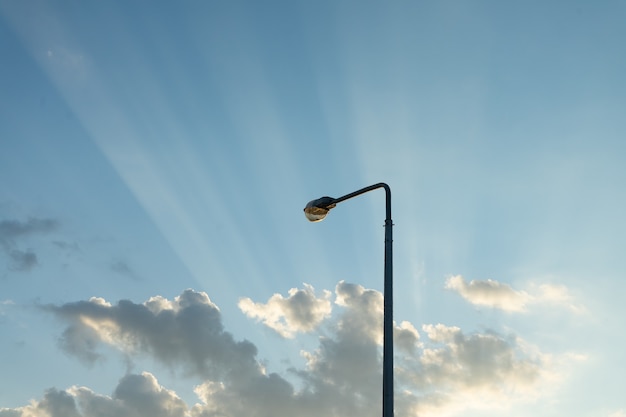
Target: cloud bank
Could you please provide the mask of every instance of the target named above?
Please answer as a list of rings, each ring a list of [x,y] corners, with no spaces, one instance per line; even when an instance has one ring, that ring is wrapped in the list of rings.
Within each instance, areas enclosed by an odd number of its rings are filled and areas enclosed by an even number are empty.
[[[41,308],[67,324],[59,340],[61,348],[71,355],[87,363],[98,362],[106,345],[128,355],[146,355],[172,368],[184,370],[185,377],[194,382],[197,404],[187,404],[174,392],[160,385],[155,375],[149,372],[125,375],[110,395],[96,393],[87,387],[74,386],[63,390],[51,389],[41,399],[21,408],[0,410],[0,417],[62,416],[93,417],[119,416],[256,417],[295,415],[306,417],[354,415],[372,417],[380,415],[382,370],[382,320],[383,298],[380,292],[341,281],[332,292],[324,291],[318,298],[310,285],[290,290],[287,296],[274,295],[266,303],[240,302],[240,309],[276,331],[316,333],[323,326],[317,349],[301,352],[305,366],[290,369],[287,376],[267,372],[257,357],[257,348],[247,340],[239,341],[224,329],[220,310],[205,293],[188,289],[172,300],[157,295],[141,303],[124,300],[114,304],[97,297],[72,303],[45,306]],[[485,406],[502,408],[542,396],[545,381],[556,381],[557,372],[553,356],[541,352],[514,334],[503,335],[493,331],[467,333],[456,327],[439,323],[422,325],[419,329],[407,320],[395,325],[396,411],[397,416],[432,416]]]

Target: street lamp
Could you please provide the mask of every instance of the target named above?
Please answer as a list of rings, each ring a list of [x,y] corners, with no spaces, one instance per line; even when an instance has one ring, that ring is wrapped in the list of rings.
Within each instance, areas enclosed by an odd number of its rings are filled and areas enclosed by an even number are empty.
[[[392,243],[391,194],[389,186],[384,183],[379,183],[361,189],[338,198],[334,198],[326,196],[309,202],[304,209],[307,219],[312,222],[318,222],[324,219],[331,209],[341,202],[378,188],[384,188],[386,195],[385,244],[384,269],[384,323],[383,328],[384,332],[383,341],[383,392],[382,417],[393,417],[394,413],[393,364],[393,300]]]

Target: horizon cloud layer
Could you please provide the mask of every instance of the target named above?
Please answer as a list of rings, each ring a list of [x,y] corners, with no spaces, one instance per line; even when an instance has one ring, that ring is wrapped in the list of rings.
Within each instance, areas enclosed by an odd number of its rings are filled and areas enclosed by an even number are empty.
[[[317,298],[313,286],[290,290],[286,298],[275,293],[266,304],[250,301],[239,305],[243,312],[276,330],[276,323],[281,322],[286,335],[293,331],[316,333],[321,326],[318,349],[301,353],[306,362],[305,368],[289,370],[290,379],[277,373],[268,373],[258,358],[256,345],[246,340],[239,341],[224,329],[220,310],[205,293],[189,289],[171,300],[158,295],[138,304],[125,299],[113,304],[99,297],[66,304],[41,306],[42,310],[58,318],[67,325],[59,339],[60,349],[89,365],[102,359],[102,347],[109,346],[130,358],[145,355],[174,370],[180,369],[188,379],[198,381],[194,388],[199,403],[187,404],[174,392],[160,385],[151,372],[125,375],[110,396],[95,393],[89,387],[52,388],[39,400],[17,409],[0,409],[0,417],[28,417],[36,415],[89,417],[114,415],[204,417],[219,415],[231,417],[299,414],[305,416],[378,415],[381,396],[382,293],[340,280],[334,291],[334,304],[330,303],[332,293],[325,291]],[[531,402],[543,395],[546,383],[559,381],[559,363],[566,357],[545,353],[513,334],[503,335],[493,330],[467,333],[456,327],[439,323],[417,326],[404,320],[394,329],[396,374],[396,411],[399,416],[425,416],[457,411],[465,407],[481,409],[486,402],[471,400],[478,393],[493,406],[506,407],[517,402]]]

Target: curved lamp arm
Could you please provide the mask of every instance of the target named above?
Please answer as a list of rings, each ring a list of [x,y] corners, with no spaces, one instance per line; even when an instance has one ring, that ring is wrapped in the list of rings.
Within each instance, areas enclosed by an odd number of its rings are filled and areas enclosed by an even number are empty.
[[[312,222],[318,222],[324,219],[328,212],[339,203],[372,190],[384,187],[386,195],[385,244],[384,273],[384,319],[383,327],[384,334],[383,339],[383,392],[382,417],[394,417],[393,346],[393,295],[392,250],[392,229],[393,223],[391,219],[391,196],[390,187],[384,183],[379,183],[361,189],[338,198],[325,196],[309,202],[304,209],[307,219]]]
[[[379,188],[384,188],[386,195],[386,222],[391,220],[391,196],[390,187],[384,183],[379,183],[366,187],[338,198],[334,198],[325,196],[309,202],[304,209],[305,215],[310,222],[317,222],[323,220],[330,210],[335,207],[338,203]]]

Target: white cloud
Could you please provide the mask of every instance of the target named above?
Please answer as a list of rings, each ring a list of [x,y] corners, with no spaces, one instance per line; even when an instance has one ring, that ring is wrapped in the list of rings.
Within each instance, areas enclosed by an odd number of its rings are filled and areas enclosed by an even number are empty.
[[[462,296],[465,300],[474,305],[495,308],[511,312],[527,312],[530,304],[548,304],[563,307],[575,313],[581,313],[585,311],[584,307],[576,303],[574,298],[565,286],[549,284],[531,285],[529,291],[515,290],[510,286],[491,279],[483,280],[472,280],[468,282],[460,274],[446,279],[445,288],[456,292]]]
[[[61,339],[65,350],[83,359],[97,360],[99,345],[109,345],[130,354],[146,354],[165,364],[185,368],[190,378],[201,378],[194,391],[200,401],[196,404],[185,404],[176,393],[160,386],[151,373],[123,377],[111,396],[97,394],[85,387],[48,391],[42,400],[18,409],[0,411],[0,417],[30,417],[45,408],[50,416],[106,417],[115,415],[142,416],[222,417],[292,415],[305,417],[358,415],[364,417],[374,417],[380,415],[382,372],[382,324],[383,298],[380,292],[341,281],[335,288],[337,315],[332,318],[326,315],[323,335],[316,350],[301,352],[307,363],[304,368],[288,370],[291,376],[299,381],[297,386],[279,374],[266,372],[256,358],[256,347],[248,341],[239,342],[223,329],[220,312],[205,293],[188,290],[171,300],[158,296],[139,304],[126,300],[113,304],[101,298],[44,308],[69,323]],[[426,324],[417,329],[412,323],[405,321],[395,326],[396,411],[399,416],[430,416],[460,413],[469,409],[503,409],[512,405],[532,401],[544,394],[545,385],[558,385],[558,372],[564,363],[575,360],[565,355],[549,355],[530,345],[515,334],[502,335],[493,331],[467,333],[458,327],[441,324]],[[288,298],[307,297],[306,306],[329,300],[329,295],[311,299],[313,288],[291,291]],[[303,323],[319,322],[308,313],[300,316]],[[285,309],[293,308],[290,303],[281,304]]]
[[[313,330],[327,317],[331,314],[330,291],[324,291],[322,297],[316,298],[313,286],[304,283],[304,289],[291,288],[288,297],[284,298],[281,294],[274,294],[265,304],[253,302],[250,298],[242,298],[239,302],[239,307],[248,317],[255,318],[274,330],[282,336],[288,338],[293,338],[297,332],[309,332]]]
[[[575,298],[564,285],[542,284],[537,287],[537,293],[532,302],[541,303],[546,303],[555,305],[559,305],[566,308],[572,312],[578,314],[586,313],[586,308],[581,304],[576,302]]]
[[[489,279],[484,281],[472,280],[468,284],[462,276],[458,275],[450,277],[446,282],[445,288],[458,292],[461,296],[472,304],[497,308],[507,311],[523,311],[530,298],[528,294],[522,291],[515,291],[509,286]]]

